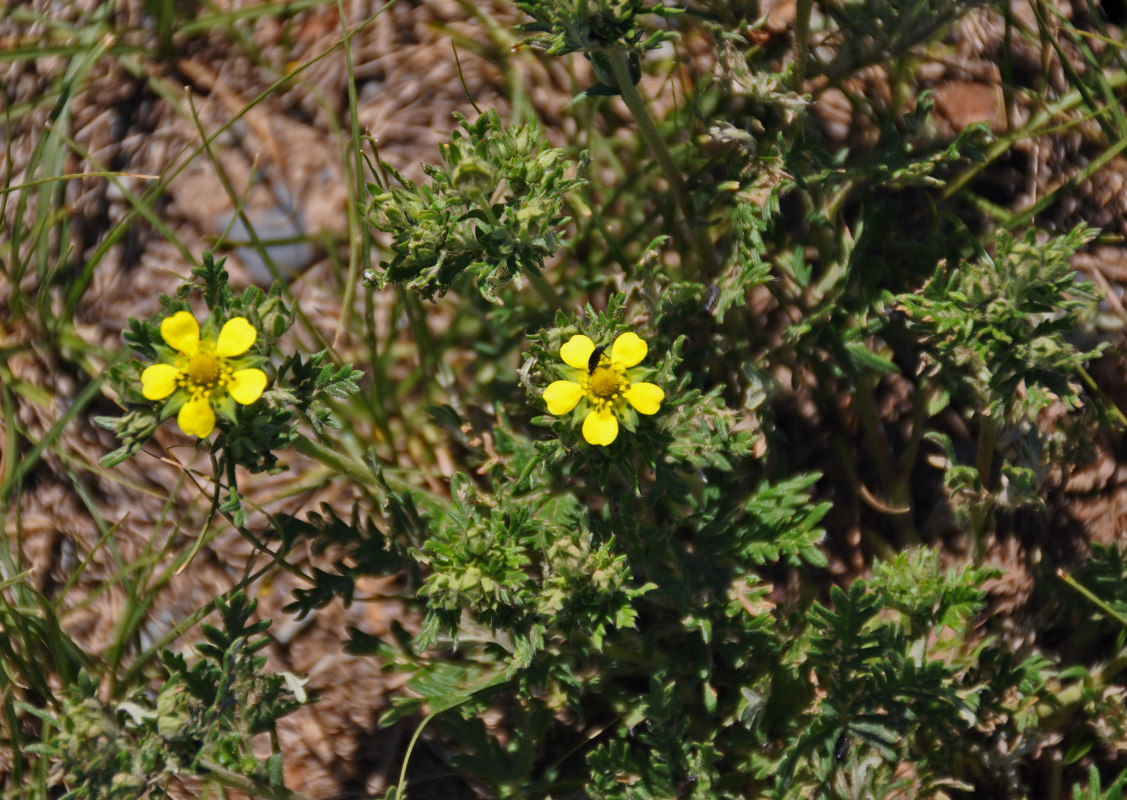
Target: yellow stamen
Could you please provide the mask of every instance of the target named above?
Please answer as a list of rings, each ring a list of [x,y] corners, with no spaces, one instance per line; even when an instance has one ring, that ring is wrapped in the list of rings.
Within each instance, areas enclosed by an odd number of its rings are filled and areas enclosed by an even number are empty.
[[[600,398],[611,398],[619,391],[620,385],[619,377],[615,371],[606,367],[599,366],[591,375],[588,384],[590,392]]]
[[[221,367],[218,358],[210,354],[200,353],[191,357],[186,370],[187,375],[190,381],[197,386],[209,386],[214,384],[220,376]]]

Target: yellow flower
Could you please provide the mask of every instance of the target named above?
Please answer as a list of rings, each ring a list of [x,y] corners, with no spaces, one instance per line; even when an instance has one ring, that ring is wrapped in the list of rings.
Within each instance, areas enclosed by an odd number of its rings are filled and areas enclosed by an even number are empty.
[[[574,374],[574,380],[555,380],[542,393],[550,414],[559,416],[571,413],[581,402],[583,415],[582,432],[586,442],[595,445],[609,445],[617,438],[620,418],[627,420],[631,407],[640,414],[651,415],[657,412],[664,397],[664,391],[655,384],[635,379],[642,370],[634,369],[645,357],[648,351],[647,343],[632,331],[617,336],[608,354],[602,349],[598,350],[590,338],[581,334],[574,336],[559,349],[561,358]]]
[[[142,393],[146,399],[156,401],[170,398],[164,409],[165,416],[178,411],[177,422],[185,434],[206,437],[215,429],[215,409],[228,418],[234,418],[234,402],[247,406],[260,398],[268,379],[262,370],[249,366],[260,359],[244,356],[257,339],[257,331],[244,317],[235,317],[227,321],[217,335],[209,322],[201,335],[200,326],[190,312],[180,311],[161,321],[160,335],[172,349],[160,348],[163,363],[152,364],[141,373]]]

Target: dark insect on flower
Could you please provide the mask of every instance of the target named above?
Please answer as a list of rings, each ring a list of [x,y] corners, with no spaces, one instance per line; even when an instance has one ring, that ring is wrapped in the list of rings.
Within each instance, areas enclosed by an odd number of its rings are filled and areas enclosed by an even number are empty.
[[[834,756],[835,760],[840,762],[846,758],[850,749],[850,740],[847,734],[847,731],[843,730],[836,741],[834,751]]]
[[[719,287],[715,285],[710,285],[707,290],[702,309],[705,313],[711,313],[713,310],[719,297],[720,291]]]
[[[694,775],[681,780],[676,788],[675,796],[676,800],[682,800],[690,796],[694,787],[697,782],[697,778]]]
[[[884,309],[887,320],[894,323],[901,323],[909,317],[909,309],[901,303],[887,304]]]
[[[603,352],[610,346],[609,343],[596,347],[588,359],[588,369],[589,373],[593,373],[598,365]]]

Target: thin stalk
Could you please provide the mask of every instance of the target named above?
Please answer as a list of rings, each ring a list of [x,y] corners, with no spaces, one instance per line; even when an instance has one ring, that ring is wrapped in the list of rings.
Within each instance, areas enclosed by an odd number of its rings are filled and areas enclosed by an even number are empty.
[[[1061,567],[1057,572],[1058,577],[1099,608],[1102,612],[1111,617],[1127,628],[1127,616],[1100,598]]]
[[[524,274],[529,278],[530,282],[541,298],[544,302],[553,308],[562,310],[566,308],[566,302],[563,297],[556,288],[545,279],[539,272],[529,269]]]
[[[977,445],[976,466],[983,490],[989,493],[992,489],[991,474],[993,467],[993,459],[997,436],[997,425],[993,417],[982,415]],[[973,513],[973,559],[975,566],[982,564],[985,554],[985,537],[993,512],[993,502],[977,503]]]
[[[792,75],[792,88],[797,92],[801,93],[805,78],[806,67],[809,51],[810,21],[812,10],[813,0],[797,0],[795,9],[794,46],[794,69]]]
[[[895,476],[898,471],[882,426],[875,399],[873,376],[866,374],[857,379],[853,400],[864,437],[873,457],[877,472],[887,497],[891,496]]]
[[[701,261],[701,277],[707,281],[714,279],[720,274],[721,268],[716,256],[714,244],[706,228],[698,222],[694,206],[679,168],[648,109],[645,101],[632,79],[627,51],[616,48],[609,48],[602,51],[611,66],[621,97],[637,124],[642,135],[660,166],[668,182],[680,209],[695,249]]]
[[[346,326],[353,312],[353,302],[362,269],[370,266],[371,250],[368,230],[360,224],[358,206],[361,199],[366,197],[366,184],[363,166],[362,141],[357,104],[356,78],[350,43],[355,31],[349,31],[343,0],[338,0],[338,12],[345,45],[342,49],[346,65],[348,106],[351,141],[351,161],[343,159],[347,169],[350,162],[354,171],[354,183],[346,181],[349,197],[347,219],[349,235],[349,266],[341,308],[341,315],[333,340],[333,348],[337,347]]]
[[[912,403],[912,430],[899,465],[899,473],[906,478],[911,475],[915,467],[920,447],[924,437],[928,412],[928,400],[927,395],[932,388],[924,382],[914,393]]]
[[[882,424],[875,400],[875,379],[870,373],[858,378],[853,396],[858,418],[866,444],[872,455],[885,499],[896,512],[888,514],[902,544],[914,544],[918,542],[918,536],[914,530],[910,510],[913,504],[907,474],[900,471],[894,457]]]
[[[1102,390],[1089,373],[1085,367],[1079,367],[1078,372],[1085,385],[1104,402],[1106,411],[1111,414],[1124,430],[1127,430],[1127,417],[1124,413],[1106,393]]]
[[[206,777],[228,788],[235,789],[254,797],[262,797],[271,800],[312,800],[306,796],[282,786],[273,786],[269,784],[227,769],[211,759],[201,757],[200,764],[206,771]]]
[[[1073,110],[1083,102],[1083,96],[1077,91],[1073,91],[1038,112],[1022,127],[998,138],[986,151],[982,159],[977,161],[952,180],[947,183],[939,199],[946,200],[951,198],[979,174],[1012,148],[1016,142],[1050,134],[1056,130],[1074,127],[1075,121],[1062,125],[1054,124],[1054,120]],[[1106,77],[1107,85],[1112,90],[1118,90],[1127,84],[1127,72],[1118,72]]]
[[[401,770],[398,783],[395,788],[394,800],[405,800],[407,796],[406,793],[406,774],[409,762],[414,748],[423,730],[428,724],[437,714],[437,712],[432,712],[425,717],[415,731],[409,743],[401,766]]]
[[[1052,730],[1066,719],[1087,700],[1088,687],[1102,687],[1107,685],[1127,668],[1127,653],[1121,652],[1093,672],[1090,681],[1082,681],[1074,683],[1056,692],[1052,703],[1046,702],[1037,705],[1040,727],[1045,730]],[[1057,576],[1075,590],[1121,624],[1127,626],[1127,618],[1107,604],[1062,568],[1057,571]]]
[[[373,471],[364,463],[340,451],[332,449],[303,435],[299,435],[294,442],[295,449],[301,453],[320,462],[353,481],[362,485],[382,490]]]
[[[1002,227],[1011,231],[1016,230],[1030,223],[1032,219],[1054,203],[1061,195],[1071,192],[1103,168],[1113,159],[1127,149],[1127,136],[1116,141],[1097,157],[1090,162],[1082,169],[1052,191],[1048,192],[1028,208],[1002,221]]]
[[[64,316],[69,319],[73,317],[75,309],[93,278],[93,270],[105,255],[125,234],[139,213],[135,205],[106,234],[94,252],[85,260],[86,266],[71,284],[68,291]],[[305,63],[274,81],[221,126],[206,137],[207,142],[213,142],[269,97],[277,92],[280,87],[294,80],[302,73],[343,46],[343,38]],[[198,145],[190,150],[186,146],[162,174],[161,180],[150,187],[142,196],[142,203],[149,204],[181,173],[205,150],[204,145]],[[324,0],[300,0],[296,3],[287,1],[282,3],[268,3],[243,12],[234,12],[234,18],[240,18],[249,12],[253,15],[272,13],[269,9],[294,8],[296,4],[320,4]],[[352,28],[353,34],[365,28],[386,11],[392,7],[396,0],[391,0]],[[201,23],[202,17],[191,24],[186,24],[180,28],[180,33],[185,34],[192,25]],[[200,30],[209,30],[213,26],[208,22]]]

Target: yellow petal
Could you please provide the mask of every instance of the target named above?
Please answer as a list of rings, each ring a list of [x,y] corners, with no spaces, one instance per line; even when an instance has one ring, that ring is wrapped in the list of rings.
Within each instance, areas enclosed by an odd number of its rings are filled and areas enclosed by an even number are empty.
[[[624,393],[625,399],[640,413],[649,415],[656,414],[664,397],[664,391],[655,384],[647,382],[633,383]]]
[[[580,384],[572,381],[557,380],[550,384],[543,393],[543,398],[547,405],[549,413],[557,416],[567,414],[573,410],[583,395],[583,390]]]
[[[236,371],[232,375],[227,385],[228,392],[235,401],[243,405],[248,405],[256,401],[262,394],[267,382],[267,376],[262,370],[255,368],[249,368]]]
[[[188,435],[194,435],[202,438],[208,436],[214,428],[215,422],[215,415],[208,400],[205,398],[191,399],[181,407],[177,419],[180,428]]]
[[[646,356],[648,349],[646,342],[633,332],[626,332],[617,337],[611,349],[611,361],[615,364],[624,368],[632,367],[640,363]]]
[[[215,353],[221,357],[232,357],[242,355],[253,345],[257,337],[257,330],[243,317],[235,317],[225,323],[218,336]]]
[[[167,364],[160,363],[151,365],[143,371],[141,376],[143,396],[149,400],[163,400],[174,392],[178,386],[177,382],[180,372],[177,368]]]
[[[601,411],[592,411],[586,418],[582,427],[582,432],[586,441],[593,445],[610,445],[617,437],[619,425],[617,420],[609,408],[605,408]]]
[[[563,361],[568,365],[577,369],[588,370],[590,357],[595,350],[595,346],[591,339],[584,335],[577,334],[561,347],[560,354]]]
[[[161,335],[165,342],[176,350],[189,356],[194,355],[198,352],[200,336],[200,329],[197,322],[190,312],[180,311],[162,321],[160,327]]]

